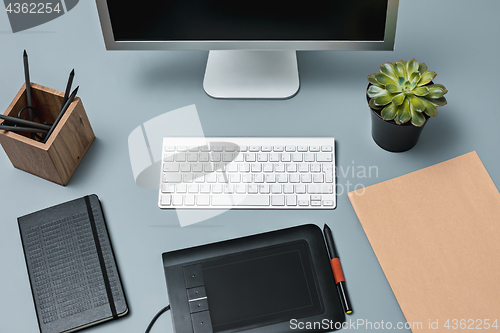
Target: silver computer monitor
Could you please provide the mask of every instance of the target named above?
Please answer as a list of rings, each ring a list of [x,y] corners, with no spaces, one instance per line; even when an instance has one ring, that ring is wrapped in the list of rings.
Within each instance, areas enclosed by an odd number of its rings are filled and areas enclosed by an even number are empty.
[[[296,94],[299,88],[299,79],[296,55],[296,50],[393,50],[399,0],[307,0],[303,1],[267,0],[238,1],[226,0],[97,0],[96,1],[107,50],[210,50],[204,81],[204,89],[211,96],[217,98],[287,98]]]

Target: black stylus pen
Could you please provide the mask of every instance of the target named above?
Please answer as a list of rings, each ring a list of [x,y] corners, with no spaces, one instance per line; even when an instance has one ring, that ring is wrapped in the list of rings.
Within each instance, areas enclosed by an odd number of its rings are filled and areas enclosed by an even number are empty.
[[[31,107],[32,107],[32,98],[30,80],[29,70],[28,57],[26,50],[24,50],[23,58],[26,87],[26,96],[29,116],[29,120],[33,122],[33,115]]]
[[[353,312],[345,284],[345,280],[340,262],[335,246],[332,233],[330,228],[325,224],[323,230],[329,254],[330,258],[330,263],[333,271],[334,277],[339,293],[343,307],[344,307],[345,313],[350,314]]]
[[[74,99],[78,91],[79,87],[77,87],[72,93],[69,97],[65,104],[63,106],[58,116],[54,122],[51,128],[44,138],[43,143],[46,143],[49,137],[52,133],[56,127],[58,123],[65,113]]]

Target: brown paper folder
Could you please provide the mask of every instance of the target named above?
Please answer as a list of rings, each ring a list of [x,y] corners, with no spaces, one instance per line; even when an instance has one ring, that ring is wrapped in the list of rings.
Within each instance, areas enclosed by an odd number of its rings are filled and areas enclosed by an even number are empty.
[[[495,323],[500,327],[500,195],[475,151],[421,170],[347,194],[350,200],[405,316],[408,323],[421,322],[422,327],[412,332],[444,332],[483,329]],[[429,323],[434,323],[434,328],[429,328]],[[449,328],[445,327],[448,320]],[[487,331],[500,329],[491,328]]]

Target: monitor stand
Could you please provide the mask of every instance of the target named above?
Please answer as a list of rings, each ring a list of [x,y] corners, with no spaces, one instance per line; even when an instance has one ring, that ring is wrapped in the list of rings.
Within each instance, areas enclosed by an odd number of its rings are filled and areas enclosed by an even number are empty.
[[[211,97],[223,99],[286,99],[294,96],[299,91],[299,80],[296,53],[295,51],[261,51],[239,50],[210,50],[203,84],[205,92]]]

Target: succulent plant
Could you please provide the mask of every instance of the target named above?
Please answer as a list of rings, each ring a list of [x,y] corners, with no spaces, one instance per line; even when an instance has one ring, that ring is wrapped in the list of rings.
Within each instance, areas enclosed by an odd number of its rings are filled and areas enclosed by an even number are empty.
[[[393,120],[399,125],[410,121],[415,126],[422,127],[426,120],[425,114],[430,117],[437,117],[437,107],[448,104],[444,96],[448,91],[442,84],[432,84],[432,80],[438,75],[428,69],[424,63],[419,64],[415,59],[408,61],[397,61],[393,63],[385,63],[380,66],[380,72],[371,74],[367,77],[370,84],[366,94],[370,97],[369,106],[374,109],[379,110],[383,119],[388,121]]]

